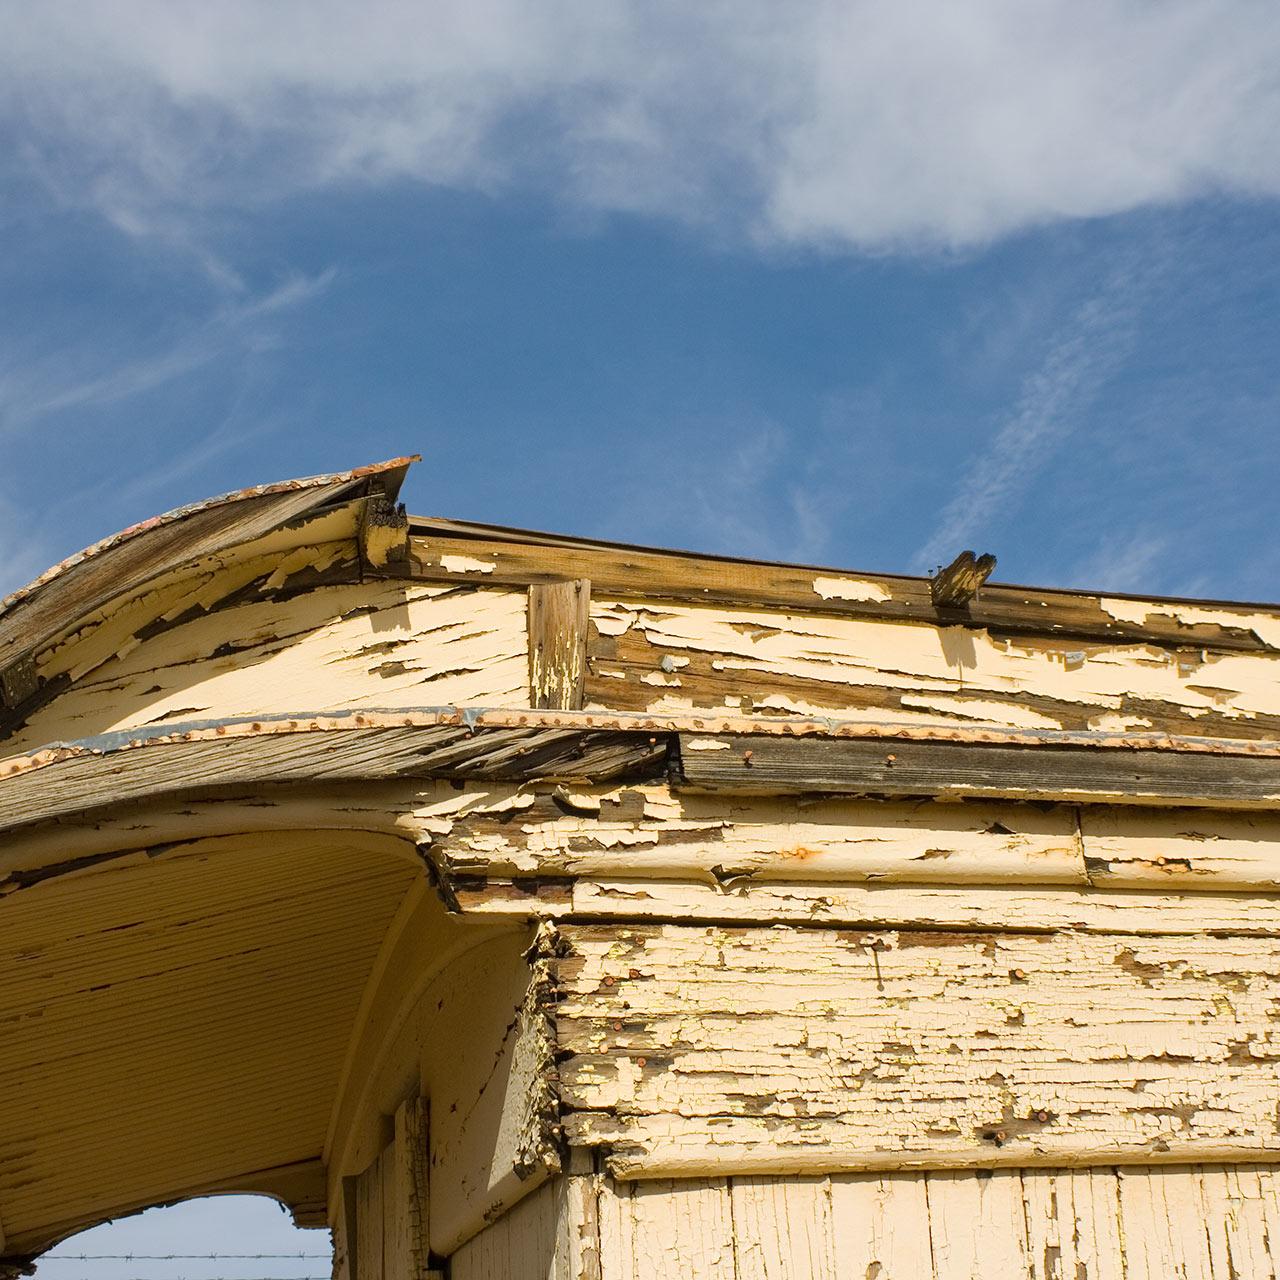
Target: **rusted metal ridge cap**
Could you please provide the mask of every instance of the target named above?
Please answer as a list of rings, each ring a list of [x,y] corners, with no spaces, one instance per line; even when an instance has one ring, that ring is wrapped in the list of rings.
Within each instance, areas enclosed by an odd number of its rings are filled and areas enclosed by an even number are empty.
[[[139,523],[98,542],[58,564],[0,601],[0,673],[115,597],[191,560],[249,541],[340,498],[378,491],[393,501],[416,454],[341,472],[251,487],[185,506]]]

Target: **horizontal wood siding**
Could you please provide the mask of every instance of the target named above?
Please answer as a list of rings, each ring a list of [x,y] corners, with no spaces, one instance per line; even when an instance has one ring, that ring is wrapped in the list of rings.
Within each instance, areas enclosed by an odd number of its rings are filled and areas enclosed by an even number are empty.
[[[564,926],[568,955],[558,965],[564,995],[557,1018],[566,1131],[574,1143],[607,1145],[614,1172],[650,1176],[712,1169],[822,1171],[845,1169],[1103,1162],[1109,1159],[1195,1159],[1211,1152],[1258,1160],[1280,1152],[1280,1032],[1280,943],[1273,937],[1107,937],[1102,935],[673,927]]]
[[[1153,730],[1177,734],[1239,738],[1280,738],[1280,654],[1219,653],[1136,644],[1092,643],[1050,635],[1000,636],[986,630],[879,619],[835,618],[808,613],[731,610],[654,601],[607,600],[596,582],[588,650],[587,707],[653,712],[704,709],[721,713],[790,716],[828,714],[844,719],[1071,730]]]
[[[737,794],[846,794],[896,797],[921,796],[1070,800],[1091,803],[1154,805],[1203,805],[1222,808],[1274,808],[1280,800],[1280,758],[1148,750],[1100,750],[1083,746],[1007,747],[978,743],[773,738],[766,736],[705,736],[682,734],[680,784],[693,790]]]

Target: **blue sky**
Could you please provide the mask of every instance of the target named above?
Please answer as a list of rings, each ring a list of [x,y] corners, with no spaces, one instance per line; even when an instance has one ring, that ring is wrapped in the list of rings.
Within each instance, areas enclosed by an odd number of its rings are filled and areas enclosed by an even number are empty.
[[[38,6],[0,1],[0,591],[108,532],[187,501],[245,485],[421,452],[404,497],[414,511],[641,542],[884,571],[927,572],[966,546],[999,555],[998,578],[1049,585],[1267,600],[1280,596],[1280,547],[1273,530],[1280,460],[1280,18],[1272,0],[1050,0],[645,4],[617,0],[419,4],[104,2]]]

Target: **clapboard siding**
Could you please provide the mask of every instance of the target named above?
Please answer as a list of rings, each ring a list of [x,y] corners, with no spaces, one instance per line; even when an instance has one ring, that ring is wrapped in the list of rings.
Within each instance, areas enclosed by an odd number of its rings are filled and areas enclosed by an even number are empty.
[[[615,1172],[653,1177],[722,1168],[764,1172],[1098,1162],[1112,1158],[1197,1159],[1211,1152],[1258,1160],[1279,1152],[1277,1063],[1280,1059],[1280,941],[1273,937],[1110,937],[1106,935],[615,926],[565,926],[566,956],[557,965],[563,993],[557,1016],[566,1129],[574,1143],[607,1145]]]

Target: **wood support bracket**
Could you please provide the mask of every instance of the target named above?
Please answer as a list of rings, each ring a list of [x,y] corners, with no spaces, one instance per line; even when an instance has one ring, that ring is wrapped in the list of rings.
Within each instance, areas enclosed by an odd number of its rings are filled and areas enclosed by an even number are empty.
[[[38,681],[34,654],[26,653],[0,671],[0,706],[10,709],[16,708],[27,701],[37,691]]]
[[[930,594],[934,606],[940,608],[961,608],[966,607],[996,567],[996,556],[987,553],[979,557],[971,550],[965,550],[930,580]]]
[[[367,498],[361,520],[359,538],[361,562],[366,568],[386,572],[407,571],[409,558],[409,525],[405,505],[391,502],[383,493],[374,493]]]
[[[536,709],[575,710],[583,708],[586,667],[587,634],[591,584],[586,578],[571,581],[531,585],[528,590],[528,635],[530,706]]]

